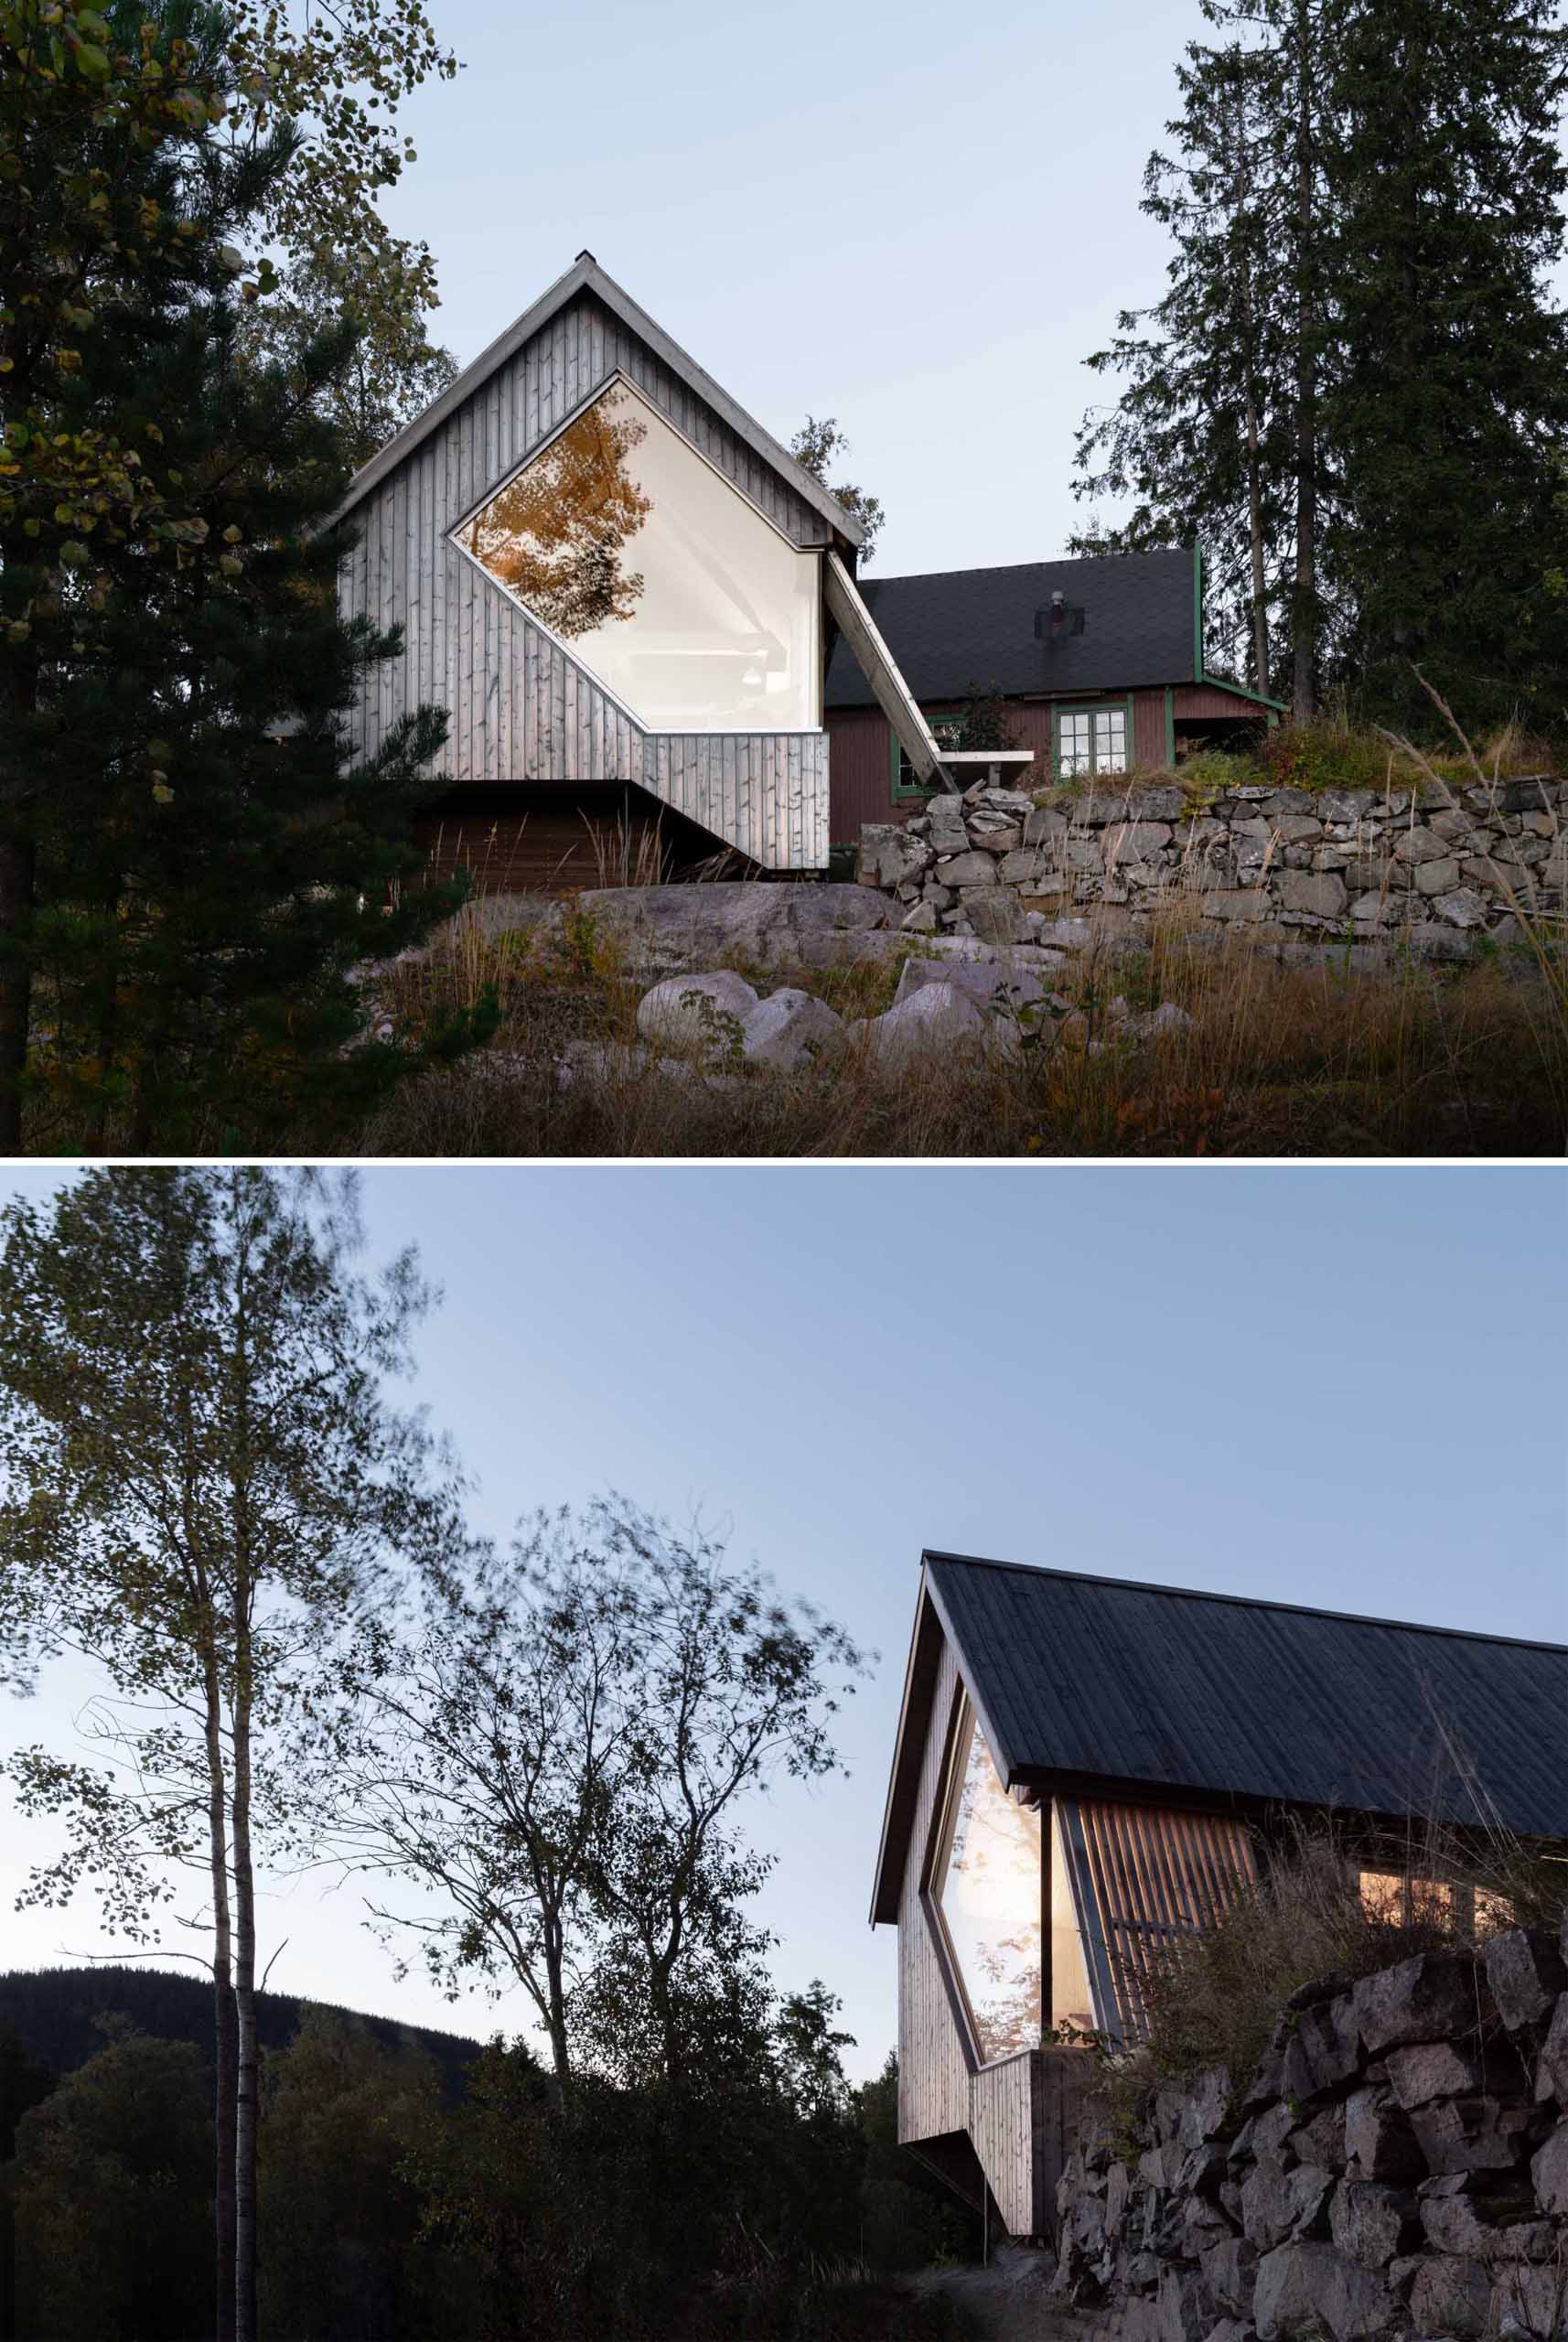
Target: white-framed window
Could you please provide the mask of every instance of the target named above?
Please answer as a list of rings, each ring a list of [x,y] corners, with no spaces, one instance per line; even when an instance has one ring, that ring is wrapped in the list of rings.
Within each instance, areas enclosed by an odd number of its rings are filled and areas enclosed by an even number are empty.
[[[1125,704],[1117,705],[1058,710],[1056,715],[1056,773],[1062,779],[1102,775],[1124,775],[1129,769],[1129,712]]]

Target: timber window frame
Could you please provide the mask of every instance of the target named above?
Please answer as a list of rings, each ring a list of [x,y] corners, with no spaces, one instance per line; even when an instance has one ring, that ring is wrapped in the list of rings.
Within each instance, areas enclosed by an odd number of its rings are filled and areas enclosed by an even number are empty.
[[[1071,779],[1127,779],[1134,769],[1134,696],[1130,693],[1122,698],[1051,704],[1051,764],[1053,779],[1059,782]],[[1087,768],[1067,773],[1063,768],[1062,719],[1086,720],[1085,744],[1089,759]],[[1122,764],[1101,763],[1097,717],[1120,714],[1123,719]]]

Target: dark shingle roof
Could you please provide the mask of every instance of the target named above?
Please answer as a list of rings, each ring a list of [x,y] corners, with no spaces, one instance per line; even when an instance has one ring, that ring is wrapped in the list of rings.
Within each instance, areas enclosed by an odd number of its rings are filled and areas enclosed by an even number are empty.
[[[860,581],[860,591],[917,701],[962,697],[972,686],[1013,695],[1196,682],[1196,561],[1191,549]],[[827,707],[870,704],[872,693],[846,643],[840,639],[830,663],[825,692]],[[1036,617],[1058,591],[1085,613],[1084,631],[1049,643],[1036,637]]]
[[[1568,1838],[1568,1648],[934,1553],[927,1554],[928,1583],[991,1735],[1004,1778],[1046,1770],[1367,1812],[1475,1823],[1493,1816],[1520,1833]]]

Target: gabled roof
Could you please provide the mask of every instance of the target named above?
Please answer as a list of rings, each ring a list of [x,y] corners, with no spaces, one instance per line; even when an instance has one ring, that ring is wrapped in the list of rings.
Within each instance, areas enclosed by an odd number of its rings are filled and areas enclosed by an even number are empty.
[[[1196,553],[1188,548],[1128,555],[861,580],[861,593],[917,699],[962,698],[974,687],[1016,696],[1197,682],[1199,578]],[[824,698],[827,706],[864,704],[871,696],[857,667],[841,644],[830,665]],[[1036,633],[1036,616],[1059,591],[1071,609],[1083,611],[1083,630],[1043,641]]]
[[[529,309],[525,310],[435,400],[398,433],[353,477],[338,518],[348,512],[483,384],[507,360],[578,294],[588,292],[636,335],[765,462],[775,470],[841,535],[857,548],[864,541],[864,526],[835,501],[824,486],[733,400],[585,251]]]
[[[1493,1819],[1520,1834],[1568,1840],[1568,1648],[928,1551],[872,1918],[895,1918],[913,1807],[908,1787],[926,1741],[940,1636],[949,1638],[1004,1780],[1174,1797],[1244,1809],[1273,1804],[1474,1825]]]

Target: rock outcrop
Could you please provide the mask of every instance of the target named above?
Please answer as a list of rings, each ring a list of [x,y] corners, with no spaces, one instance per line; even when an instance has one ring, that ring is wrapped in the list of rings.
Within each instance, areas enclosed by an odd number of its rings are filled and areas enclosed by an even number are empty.
[[[1483,1959],[1427,1953],[1359,1981],[1332,1976],[1291,1996],[1255,2075],[1206,2074],[1187,2088],[1150,2090],[1128,2128],[1118,2133],[1103,2111],[1090,2116],[1058,2186],[1059,2249],[1054,2291],[1091,2315],[1093,2342],[1295,2342],[1307,2336],[1355,2342],[1396,2336],[1568,2335],[1568,2072],[1554,2046],[1568,2043],[1568,1916],[1561,1937],[1520,1929],[1493,1936]]]

